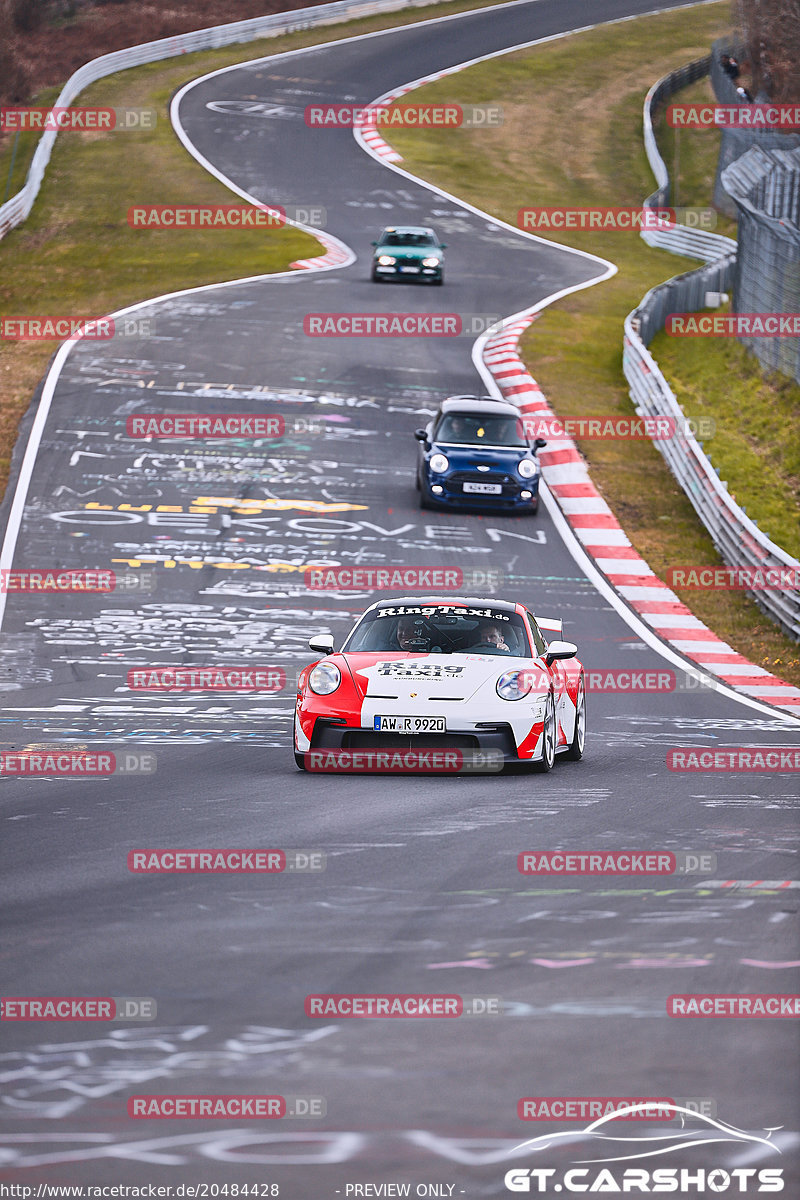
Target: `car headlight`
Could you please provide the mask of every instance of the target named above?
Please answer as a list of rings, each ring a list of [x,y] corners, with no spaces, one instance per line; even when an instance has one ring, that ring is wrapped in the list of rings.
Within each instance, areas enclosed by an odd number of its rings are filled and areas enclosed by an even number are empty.
[[[523,458],[518,465],[518,469],[519,473],[523,478],[528,479],[534,477],[538,471],[538,466],[534,460],[527,458]]]
[[[522,698],[530,692],[532,684],[529,671],[514,670],[505,673],[498,678],[496,685],[497,694],[505,700],[512,701]]]
[[[449,469],[449,462],[446,456],[440,453],[433,454],[428,462],[431,470],[436,473],[443,473]]]
[[[393,265],[396,261],[395,257],[387,255],[380,255],[378,258],[378,264],[386,266],[389,265]]]
[[[439,259],[435,257],[429,257],[422,260],[422,265],[426,267],[435,267],[439,265]]]
[[[335,664],[322,662],[311,671],[308,680],[310,688],[318,695],[327,695],[332,693],[339,687],[341,680],[341,673]]]

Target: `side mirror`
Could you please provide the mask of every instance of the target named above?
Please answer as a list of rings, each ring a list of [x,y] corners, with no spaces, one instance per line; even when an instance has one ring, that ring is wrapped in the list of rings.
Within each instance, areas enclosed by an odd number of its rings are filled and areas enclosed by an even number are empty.
[[[371,244],[374,247],[378,245],[378,242],[376,241],[371,241],[370,245]]]
[[[575,657],[578,652],[577,646],[571,642],[555,640],[549,643],[545,656],[545,661],[549,664],[556,660],[567,660]]]
[[[447,248],[447,244],[445,243],[440,243],[440,247],[441,249],[445,249]]]
[[[426,443],[428,440],[428,434],[426,429],[418,429],[414,431],[414,436],[418,441]]]
[[[535,454],[537,450],[547,445],[547,439],[536,437],[534,441],[533,451]]]
[[[315,652],[322,654],[329,654],[333,652],[334,646],[334,640],[331,635],[323,634],[319,634],[309,639],[308,644],[310,649]]]

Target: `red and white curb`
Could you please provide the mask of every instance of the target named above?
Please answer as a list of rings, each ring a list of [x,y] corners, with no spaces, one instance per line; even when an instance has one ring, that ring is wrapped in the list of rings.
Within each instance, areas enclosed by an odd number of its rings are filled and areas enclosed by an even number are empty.
[[[661,639],[708,674],[719,679],[735,691],[795,714],[800,714],[800,690],[748,660],[704,625],[652,570],[636,550],[590,478],[587,465],[571,438],[548,439],[548,447],[538,452],[544,479],[573,531],[611,586]],[[555,418],[540,388],[528,372],[517,351],[518,338],[536,317],[529,315],[514,320],[485,343],[483,359],[506,400],[515,404],[523,413]]]
[[[389,162],[403,162],[402,156],[384,140],[374,123],[365,123],[355,128],[356,140],[362,142],[366,148],[383,160]],[[458,67],[445,69],[397,88],[378,98],[369,107],[387,106],[395,102],[404,95],[428,83],[433,82],[462,69],[460,64]]]
[[[293,261],[290,265],[291,270],[318,270],[347,264],[353,260],[352,253],[337,240],[327,236],[314,229],[313,235],[326,249],[325,254],[316,257]]]

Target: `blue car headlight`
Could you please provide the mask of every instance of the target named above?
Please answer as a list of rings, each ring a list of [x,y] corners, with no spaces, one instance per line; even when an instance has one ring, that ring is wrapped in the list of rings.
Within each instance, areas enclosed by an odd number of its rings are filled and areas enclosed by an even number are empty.
[[[446,456],[440,453],[434,453],[429,460],[429,468],[435,473],[440,474],[446,472],[449,468],[449,462]]]
[[[525,479],[531,479],[537,474],[539,469],[538,465],[533,459],[527,458],[523,458],[518,464],[518,470],[521,477]]]

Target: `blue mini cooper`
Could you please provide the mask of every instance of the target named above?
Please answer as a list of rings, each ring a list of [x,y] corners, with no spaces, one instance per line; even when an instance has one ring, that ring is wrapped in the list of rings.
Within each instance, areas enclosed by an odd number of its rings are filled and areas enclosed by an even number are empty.
[[[439,411],[427,427],[415,431],[420,450],[416,480],[422,508],[447,508],[496,510],[537,513],[539,499],[540,466],[536,458],[536,451],[547,443],[543,438],[526,438],[521,412],[512,404],[487,397],[458,396],[445,399]]]

